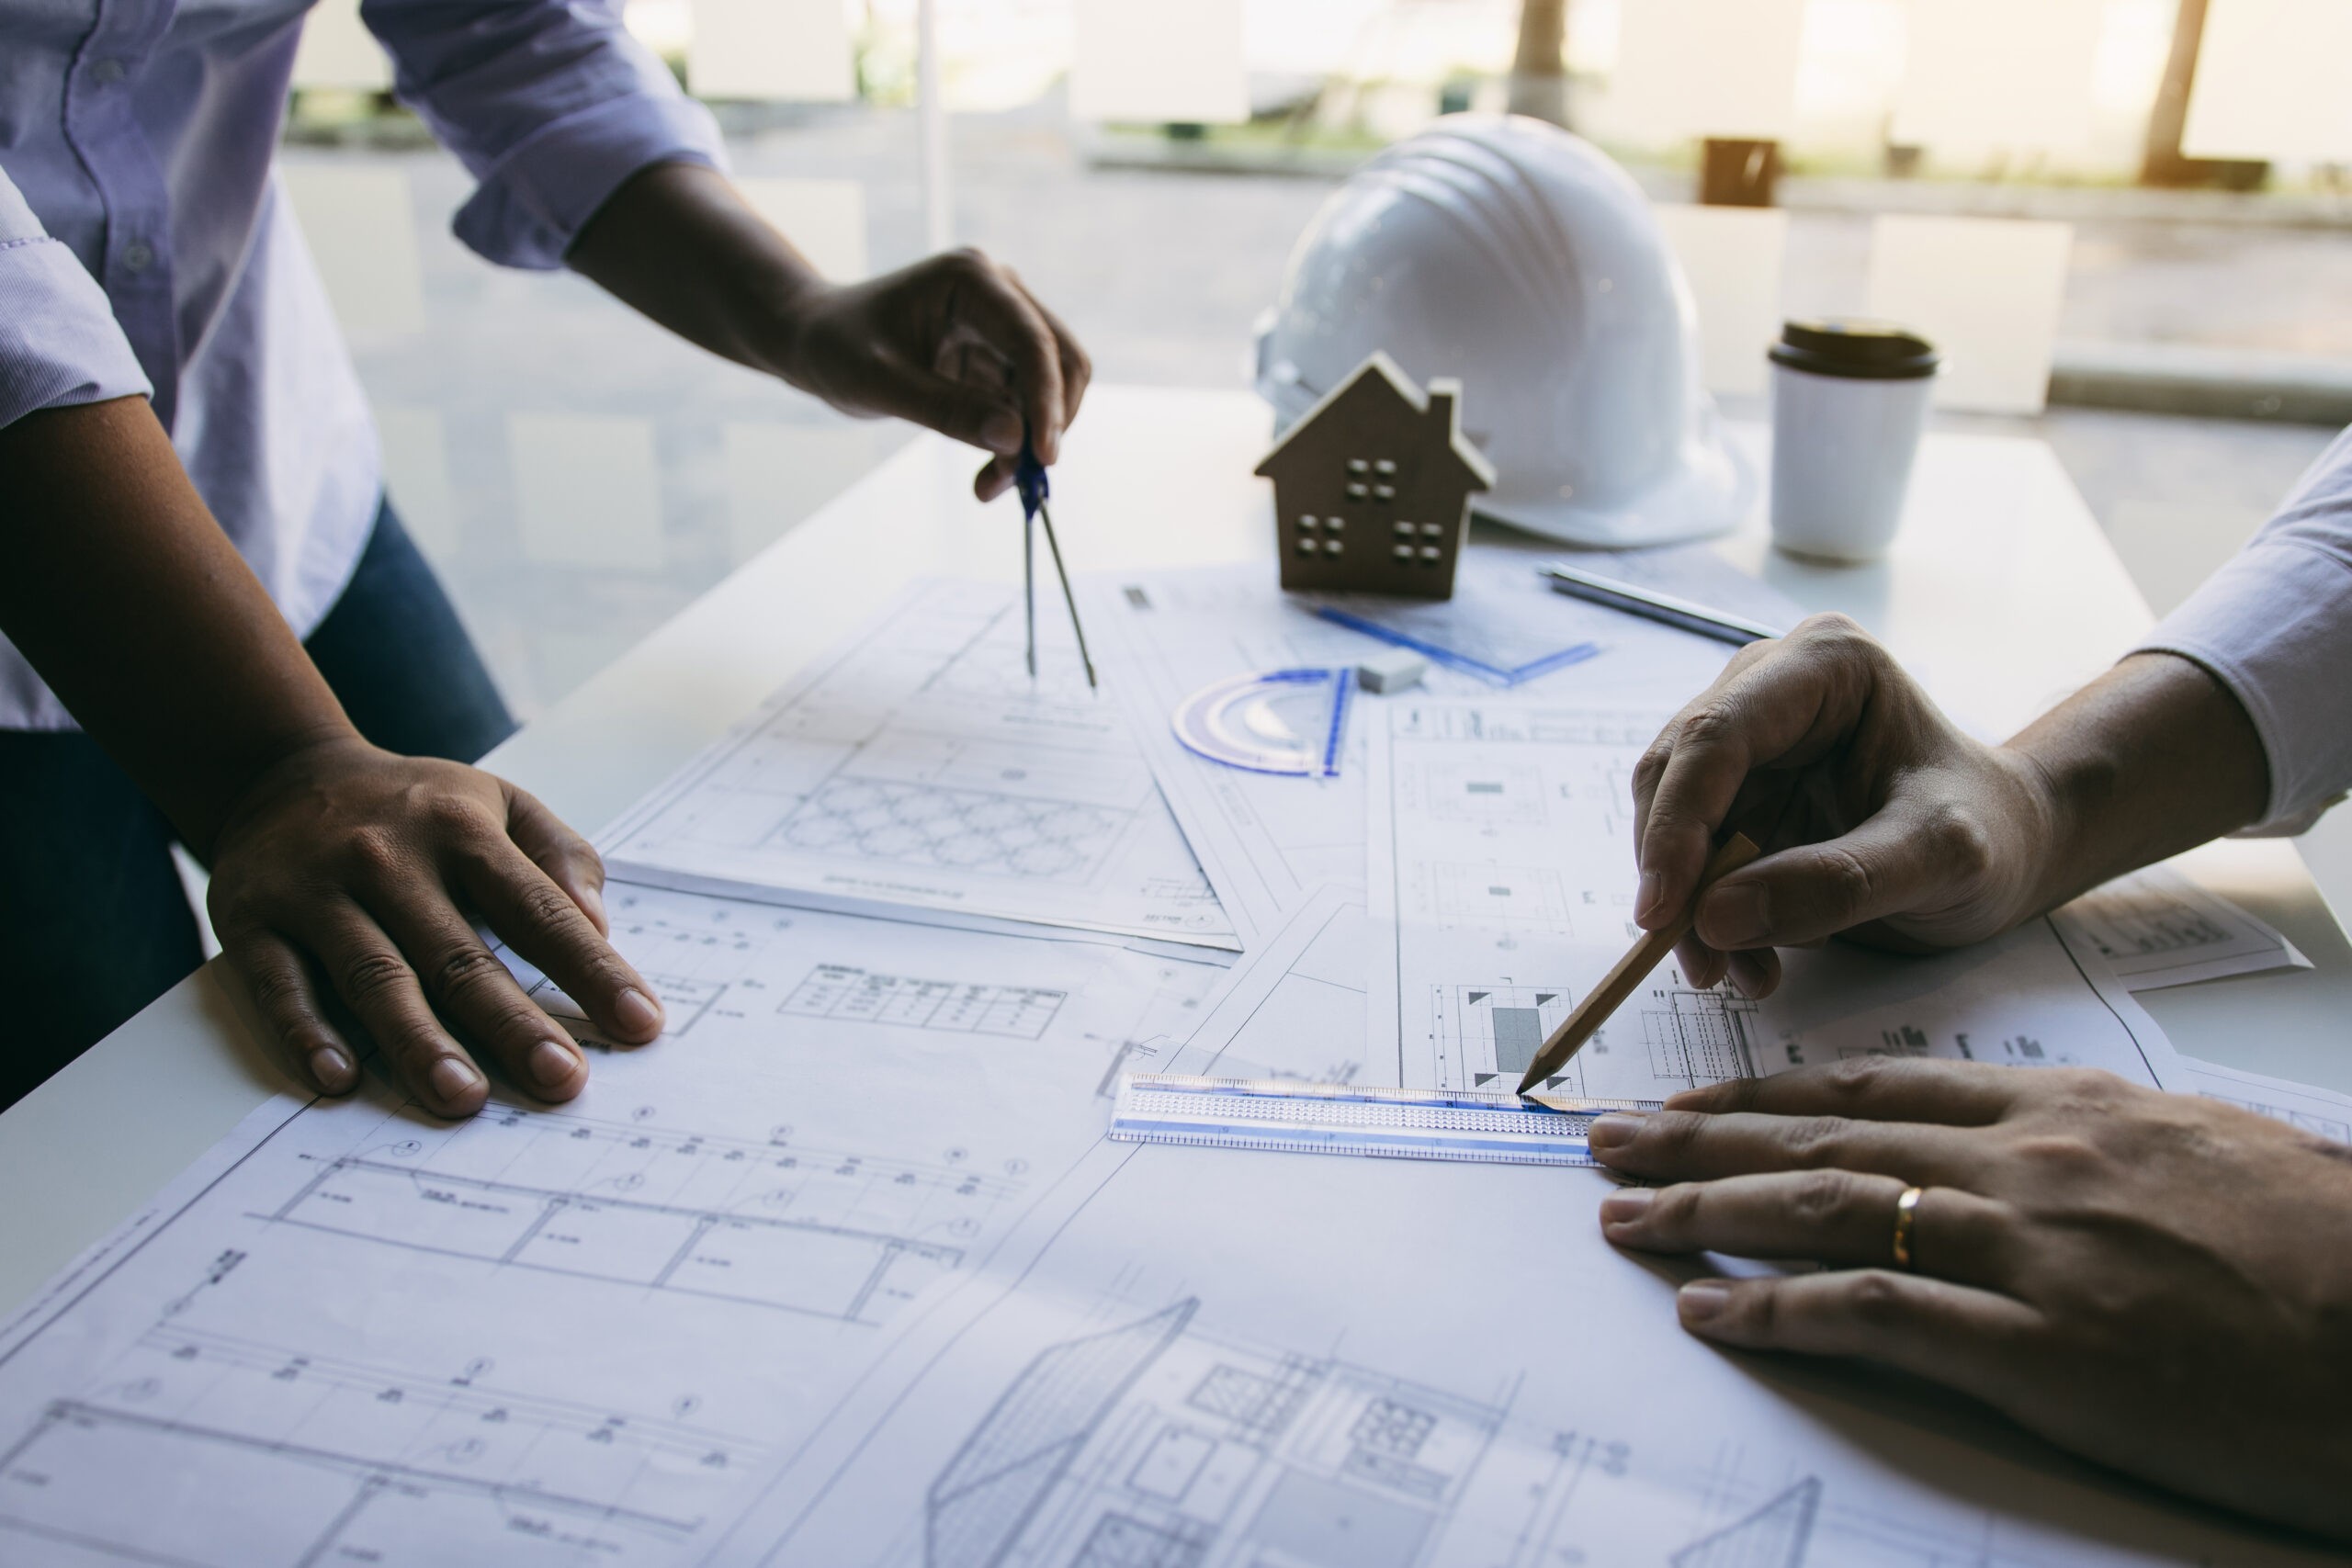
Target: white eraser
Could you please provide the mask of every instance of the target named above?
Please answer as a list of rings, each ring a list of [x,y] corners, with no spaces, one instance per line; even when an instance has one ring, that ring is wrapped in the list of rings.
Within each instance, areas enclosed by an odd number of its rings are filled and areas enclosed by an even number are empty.
[[[1369,657],[1361,661],[1357,670],[1357,681],[1364,690],[1375,694],[1385,694],[1408,689],[1419,683],[1427,672],[1428,663],[1422,656],[1404,649],[1396,649]]]

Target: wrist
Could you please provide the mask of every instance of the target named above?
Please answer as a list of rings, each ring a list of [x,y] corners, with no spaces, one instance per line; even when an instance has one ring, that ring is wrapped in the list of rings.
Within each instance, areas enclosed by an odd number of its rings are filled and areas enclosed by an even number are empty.
[[[349,757],[371,754],[376,750],[345,718],[339,716],[282,737],[251,762],[213,815],[209,832],[186,834],[190,848],[204,863],[210,866],[222,846],[234,838],[241,829],[291,795],[315,784]]]

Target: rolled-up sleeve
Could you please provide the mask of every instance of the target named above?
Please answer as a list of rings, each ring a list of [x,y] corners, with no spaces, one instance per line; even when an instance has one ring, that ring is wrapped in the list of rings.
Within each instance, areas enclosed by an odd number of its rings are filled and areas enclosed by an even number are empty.
[[[2253,833],[2300,833],[2352,788],[2352,429],[2341,434],[2256,537],[2156,627],[2142,650],[2175,653],[2204,666],[2236,696],[2257,731],[2270,767],[2270,795],[2265,819]]]
[[[14,184],[0,172],[0,428],[37,411],[150,394],[152,389],[102,288],[66,245],[49,235]]]
[[[364,0],[361,17],[394,59],[397,90],[481,183],[456,216],[455,233],[493,263],[538,269],[558,268],[578,231],[629,175],[653,163],[687,161],[723,168],[723,142],[709,113],[682,92],[665,67],[622,27],[619,0]]]

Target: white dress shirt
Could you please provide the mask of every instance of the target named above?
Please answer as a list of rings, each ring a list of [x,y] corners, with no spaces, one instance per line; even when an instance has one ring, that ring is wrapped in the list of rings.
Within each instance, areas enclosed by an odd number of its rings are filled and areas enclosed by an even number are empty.
[[[2236,696],[2254,724],[2268,759],[2270,792],[2264,820],[2252,832],[2277,835],[2301,832],[2352,788],[2352,429],[2346,430],[2303,476],[2279,511],[2242,550],[2154,629],[2142,649],[2178,654],[2206,667]]]
[[[286,197],[271,173],[307,0],[0,0],[0,427],[38,411],[147,393],[204,500],[299,634],[307,637],[339,597],[370,531],[381,488],[379,451],[365,400]],[[364,0],[362,17],[394,60],[397,90],[481,182],[457,216],[456,233],[489,260],[520,267],[556,268],[580,228],[631,173],[658,161],[721,162],[716,125],[620,24],[620,0]],[[13,647],[0,638],[0,728],[72,728],[72,718]]]

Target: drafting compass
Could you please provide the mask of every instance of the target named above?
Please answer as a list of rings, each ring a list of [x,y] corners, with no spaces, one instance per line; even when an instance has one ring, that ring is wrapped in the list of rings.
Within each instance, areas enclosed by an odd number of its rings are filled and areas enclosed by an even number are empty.
[[[1089,687],[1099,690],[1098,683],[1047,505],[1049,488],[1046,471],[1025,437],[1015,480],[1023,511],[1023,567],[1027,671],[1034,682],[1038,671],[1035,594],[1035,541],[1038,524],[1042,521],[1045,535],[1069,615]]]

